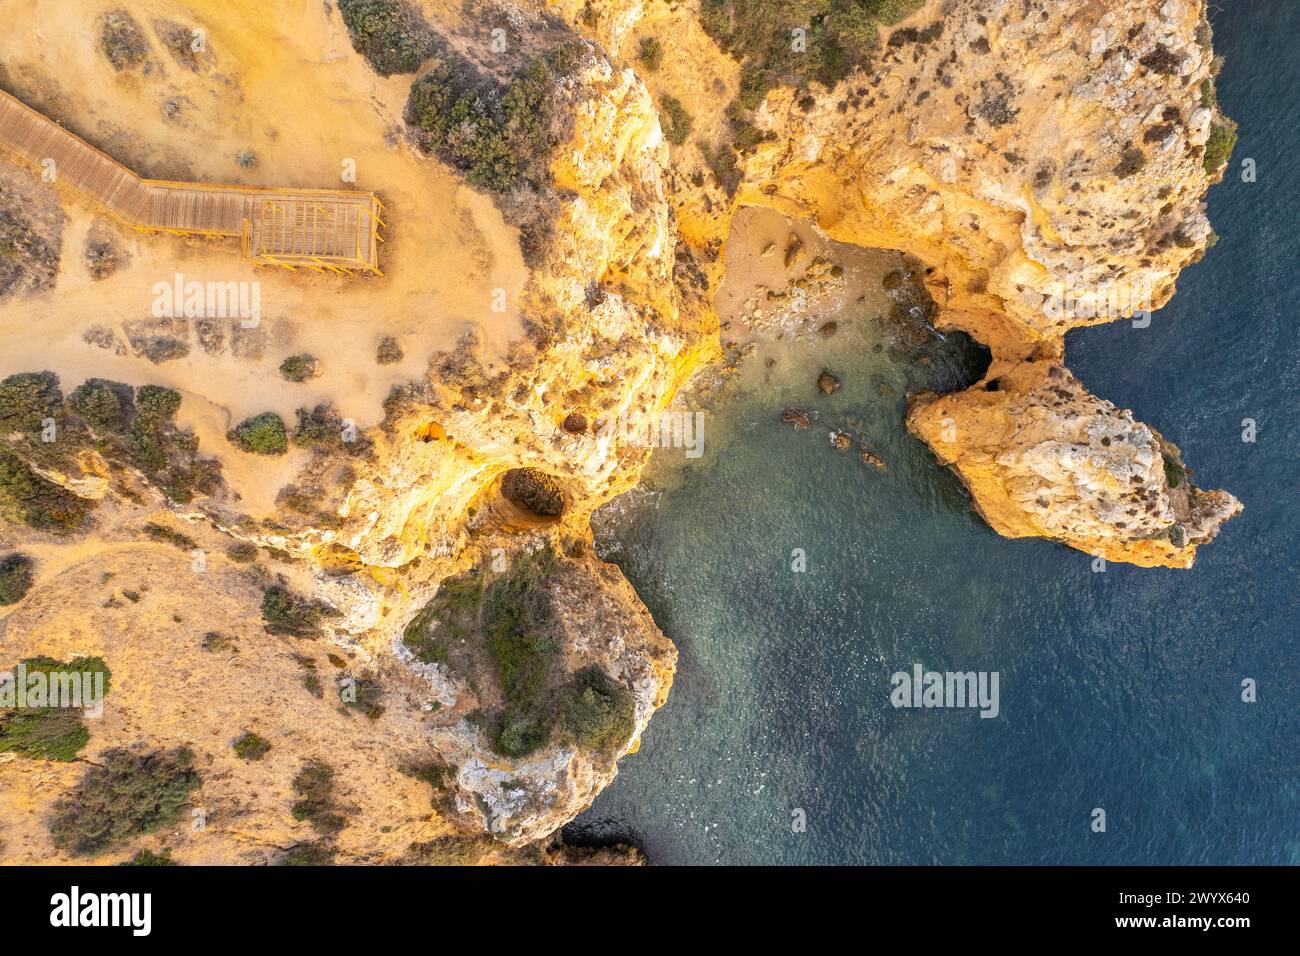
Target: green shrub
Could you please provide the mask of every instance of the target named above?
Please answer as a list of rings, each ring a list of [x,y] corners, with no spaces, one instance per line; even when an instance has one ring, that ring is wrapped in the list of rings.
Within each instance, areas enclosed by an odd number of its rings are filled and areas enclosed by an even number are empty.
[[[29,704],[26,708],[0,711],[0,752],[12,752],[30,758],[67,762],[73,760],[89,740],[88,731],[83,722],[83,710],[65,706],[34,707]],[[78,657],[66,663],[49,657],[42,656],[22,660],[27,676],[39,672],[50,675],[53,681],[59,675],[73,675],[79,680],[82,674],[103,674],[102,692],[106,697],[111,683],[111,673],[102,659],[97,657]],[[54,691],[51,686],[45,702],[52,704]],[[90,706],[91,702],[83,699],[82,706]]]
[[[154,385],[146,385],[136,389],[136,416],[129,429],[127,448],[131,458],[172,500],[184,503],[190,501],[195,493],[210,494],[221,485],[220,463],[214,459],[198,459],[198,442],[191,433],[177,429],[174,419],[181,403],[181,394],[173,389]]]
[[[351,688],[352,693],[346,695],[343,702],[346,707],[359,711],[367,716],[370,720],[375,720],[384,713],[385,708],[381,702],[383,694],[382,685],[377,681],[365,678],[355,678]]]
[[[300,383],[319,376],[321,372],[319,360],[308,354],[298,354],[286,358],[279,367],[280,374],[288,381]]]
[[[1200,99],[1201,105],[1207,108],[1214,109],[1217,105],[1217,93],[1214,78],[1207,78],[1202,83],[1200,87]]]
[[[455,54],[443,58],[412,85],[406,109],[407,120],[419,129],[422,147],[462,171],[470,183],[493,192],[505,192],[524,181],[543,182],[549,178],[548,167],[553,144],[547,132],[551,122],[557,69],[575,58],[572,48],[561,46],[533,60],[502,89],[493,78],[480,76],[470,62]]]
[[[69,708],[36,708],[0,712],[0,752],[12,752],[28,758],[67,762],[73,760],[89,740],[89,733],[81,719],[80,712]]]
[[[142,386],[136,393],[137,414],[130,428],[128,443],[130,452],[135,461],[146,471],[155,473],[166,466],[171,456],[174,432],[174,416],[179,406],[181,395],[173,390],[157,386]]]
[[[407,625],[403,633],[403,643],[423,663],[447,664],[449,657],[449,640],[463,640],[479,631],[482,594],[482,576],[478,574],[467,574],[442,581],[436,595]]]
[[[170,388],[154,385],[144,385],[137,390],[135,398],[138,414],[148,420],[151,425],[171,423],[182,402],[180,393]]]
[[[114,68],[118,72],[137,66],[143,62],[148,52],[148,44],[136,21],[124,10],[113,10],[104,14],[100,21],[100,47]]]
[[[55,846],[79,856],[97,853],[181,819],[190,801],[190,794],[201,785],[201,777],[193,768],[193,756],[187,748],[141,753],[116,747],[100,755],[99,764],[88,767],[77,786],[56,802],[50,828]]]
[[[258,553],[258,548],[250,542],[237,542],[226,547],[226,554],[229,559],[238,563],[251,563],[256,560]]]
[[[661,67],[663,52],[662,43],[655,37],[642,37],[639,42],[637,57],[638,61],[650,72],[655,72]]]
[[[170,849],[166,849],[160,854],[147,849],[141,849],[130,859],[118,865],[125,866],[175,866],[180,865],[172,858]]]
[[[17,373],[0,381],[0,433],[17,432],[36,434],[41,431],[43,421],[48,418],[57,418],[62,411],[63,401],[57,375],[48,370],[37,373]]]
[[[39,672],[55,675],[62,674],[102,674],[103,692],[106,696],[111,686],[112,673],[104,660],[97,656],[80,656],[65,662],[43,655],[38,657],[27,658],[22,661],[28,674]]]
[[[409,765],[399,768],[402,774],[428,784],[432,791],[431,806],[435,809],[447,808],[451,795],[450,778],[455,775],[451,767],[437,760],[424,763]]]
[[[90,378],[72,391],[68,397],[68,404],[87,424],[99,431],[119,433],[125,430],[134,413],[134,388],[126,384],[105,379]]]
[[[698,16],[705,31],[725,50],[741,62],[740,104],[746,109],[756,109],[770,89],[784,83],[801,89],[814,79],[830,87],[843,78],[855,67],[866,65],[879,48],[878,25],[894,23],[922,5],[923,0],[702,0]],[[808,30],[805,53],[793,50],[790,31],[797,26]],[[931,33],[916,32],[916,40],[931,39]]]
[[[319,866],[330,865],[334,859],[337,850],[327,841],[319,840],[312,842],[299,843],[291,847],[281,856],[275,865],[286,866]]]
[[[338,0],[339,9],[355,50],[365,58],[379,75],[386,76],[402,73],[414,73],[439,45],[437,36],[418,10],[402,0]]]
[[[584,749],[610,755],[626,745],[635,729],[634,699],[630,690],[612,679],[598,666],[593,665],[576,672],[572,678],[564,696],[562,715],[563,726],[569,739]]]
[[[23,599],[29,591],[34,581],[33,567],[34,563],[30,557],[21,553],[13,553],[0,560],[0,605],[8,605],[17,603]]]
[[[166,543],[185,551],[191,551],[198,547],[197,543],[187,535],[159,524],[150,522],[145,524],[142,530],[151,538],[162,543]]]
[[[319,832],[326,834],[336,834],[346,826],[346,818],[336,809],[334,801],[334,771],[328,764],[318,760],[309,760],[293,779],[293,788],[298,798],[291,808],[293,819],[307,821]]]
[[[1212,124],[1211,132],[1205,146],[1204,167],[1208,174],[1215,174],[1227,164],[1235,147],[1238,137],[1236,124],[1230,121]]]
[[[238,645],[233,639],[217,631],[209,631],[204,634],[201,643],[202,648],[206,651],[214,653],[238,653]]]
[[[293,435],[294,441],[304,447],[329,451],[343,451],[355,454],[363,453],[369,446],[369,441],[356,434],[354,429],[347,429],[347,424],[331,403],[322,403],[309,410],[300,408],[296,411],[297,423]]]
[[[498,752],[511,757],[523,757],[544,745],[549,738],[554,711],[548,680],[549,672],[559,657],[560,643],[553,633],[553,624],[543,588],[544,582],[554,565],[554,557],[548,549],[535,554],[518,557],[511,572],[497,577],[485,588],[482,612],[490,653],[496,665],[504,706],[495,742]]]
[[[94,506],[93,502],[81,498],[65,488],[39,475],[13,452],[0,446],[0,514],[39,530],[58,532],[65,532],[80,528]]]
[[[497,848],[495,841],[487,835],[472,837],[456,834],[447,834],[430,840],[412,843],[402,862],[409,865],[426,866],[470,866],[477,865]]]
[[[288,446],[288,440],[283,420],[274,412],[265,412],[245,420],[235,427],[228,435],[230,441],[246,452],[265,455],[280,455],[286,453]]]
[[[664,134],[670,143],[677,146],[683,145],[687,140],[693,128],[693,119],[679,100],[672,96],[665,94],[661,99],[661,105],[663,112],[663,119],[668,120],[664,126]]]
[[[271,743],[253,732],[246,732],[232,745],[236,755],[242,759],[250,761],[259,761],[271,748]]]
[[[265,589],[261,608],[265,629],[272,634],[314,638],[320,636],[320,627],[324,619],[338,613],[323,603],[300,598],[281,586],[273,585]]]
[[[1186,476],[1185,468],[1182,463],[1173,458],[1166,456],[1163,460],[1164,471],[1166,478],[1167,484],[1170,489],[1177,489],[1183,482]]]

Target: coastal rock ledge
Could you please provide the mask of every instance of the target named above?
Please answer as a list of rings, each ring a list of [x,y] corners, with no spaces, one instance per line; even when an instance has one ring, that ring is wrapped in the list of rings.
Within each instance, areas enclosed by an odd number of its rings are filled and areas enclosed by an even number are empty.
[[[1064,367],[1064,337],[1073,328],[1129,318],[1141,329],[1172,296],[1179,271],[1202,257],[1215,238],[1205,213],[1204,194],[1224,173],[1234,132],[1214,98],[1215,63],[1205,2],[1185,0],[1099,0],[1071,5],[1045,0],[992,4],[978,0],[933,0],[896,27],[869,75],[853,76],[813,102],[783,90],[769,95],[759,120],[768,136],[747,162],[739,203],[772,206],[792,218],[812,219],[834,240],[906,252],[924,263],[927,287],[941,310],[936,327],[965,330],[993,350],[984,380],[955,395],[912,395],[907,426],[965,481],[983,518],[1001,535],[1046,537],[1099,557],[1146,566],[1186,567],[1242,505],[1228,493],[1195,488],[1174,444],[1114,405],[1091,396]]]

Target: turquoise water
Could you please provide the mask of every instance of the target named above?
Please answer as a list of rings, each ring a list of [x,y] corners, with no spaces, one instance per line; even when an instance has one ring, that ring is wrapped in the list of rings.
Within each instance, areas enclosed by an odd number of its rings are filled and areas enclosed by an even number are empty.
[[[658,863],[1300,864],[1300,653],[1297,649],[1300,461],[1299,231],[1294,214],[1300,140],[1300,3],[1237,0],[1215,13],[1216,46],[1228,59],[1218,95],[1242,129],[1234,166],[1255,158],[1259,181],[1248,185],[1233,173],[1210,193],[1210,215],[1223,241],[1184,275],[1176,298],[1141,331],[1125,323],[1071,334],[1068,363],[1094,392],[1127,407],[1181,445],[1202,486],[1230,488],[1247,506],[1187,572],[1115,566],[1093,574],[1089,557],[1049,542],[1000,540],[973,514],[965,491],[901,426],[902,393],[923,378],[950,386],[963,372],[956,350],[941,351],[930,371],[913,372],[864,346],[875,332],[854,316],[837,338],[785,351],[780,364],[708,406],[705,458],[684,465],[660,451],[645,488],[613,506],[598,525],[598,547],[620,565],[682,655],[673,693],[617,780],[567,832],[572,840],[632,839]],[[999,671],[1001,716],[986,721],[971,710],[898,710],[889,705],[890,675],[918,663],[933,669]],[[890,466],[883,474],[829,448],[827,428],[852,419]],[[819,410],[816,428],[796,432],[778,420],[791,401]],[[845,389],[825,400],[809,384],[824,361],[844,377]],[[1259,703],[1241,702],[1240,681],[1257,680]],[[1243,418],[1259,422],[1256,444],[1240,441]],[[1106,809],[1106,832],[1091,832],[1092,810]],[[806,552],[807,571],[790,570],[795,548]]]

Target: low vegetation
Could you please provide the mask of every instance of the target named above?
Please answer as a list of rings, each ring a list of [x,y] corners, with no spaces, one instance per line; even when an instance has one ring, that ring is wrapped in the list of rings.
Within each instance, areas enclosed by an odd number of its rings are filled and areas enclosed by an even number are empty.
[[[1167,456],[1163,460],[1163,465],[1167,486],[1171,489],[1176,489],[1180,487],[1186,478],[1186,472],[1185,468],[1181,462],[1174,458]]]
[[[258,548],[250,542],[237,542],[227,547],[225,553],[230,560],[237,563],[246,564],[254,562],[258,555]]]
[[[118,271],[122,264],[122,252],[111,239],[88,238],[83,251],[83,261],[92,280],[97,281],[103,280]]]
[[[15,204],[0,205],[0,297],[50,290],[54,286],[58,273],[61,250],[61,236],[56,232],[51,233],[40,227]]]
[[[173,389],[152,385],[138,387],[95,377],[74,388],[65,402],[56,375],[47,372],[19,373],[0,381],[0,432],[20,435],[9,447],[22,461],[65,471],[80,450],[92,449],[105,458],[140,470],[172,500],[187,503],[197,494],[210,494],[221,486],[219,461],[199,458],[197,438],[190,432],[179,429],[174,422],[182,397]],[[72,512],[92,509],[93,503],[63,501]],[[10,464],[11,479],[23,480],[22,469]]]
[[[324,603],[303,598],[278,585],[273,585],[265,589],[261,609],[265,629],[271,634],[310,638],[320,637],[322,623],[329,617],[336,616],[337,612]]]
[[[574,68],[580,47],[566,43],[532,60],[503,87],[494,78],[480,74],[469,61],[453,53],[443,57],[412,85],[406,109],[407,120],[415,129],[422,148],[464,172],[469,183],[499,194],[527,182],[537,188],[549,180],[548,166],[554,145],[550,130],[553,120],[557,78]]]
[[[67,706],[30,706],[0,710],[0,752],[10,752],[29,758],[67,762],[74,760],[89,740],[89,733],[83,721],[84,709]],[[102,674],[102,692],[106,697],[111,683],[111,672],[103,660],[97,657],[81,657],[65,662],[44,656],[22,660],[26,674],[43,673],[53,682],[81,679],[81,674]],[[94,703],[81,697],[82,708]],[[57,703],[47,696],[44,703]]]
[[[345,707],[363,714],[374,721],[386,711],[382,702],[383,692],[382,686],[376,679],[364,678],[353,678],[351,684],[344,684],[342,699]]]
[[[376,363],[382,365],[394,364],[404,359],[404,352],[401,346],[395,338],[390,336],[385,336],[379,341],[376,352]]]
[[[66,708],[30,708],[0,713],[0,752],[9,752],[33,759],[71,762],[89,740],[89,734],[77,711]]]
[[[355,50],[367,60],[376,73],[382,76],[416,72],[424,60],[431,56],[440,45],[436,34],[416,8],[403,0],[338,0],[339,9]]]
[[[142,529],[149,537],[158,542],[165,543],[184,551],[191,551],[199,547],[194,539],[183,533],[156,523],[151,522],[145,524]]]
[[[200,776],[193,766],[193,755],[187,748],[141,752],[116,747],[101,754],[97,764],[89,767],[77,785],[56,802],[50,828],[55,845],[66,852],[78,855],[95,854],[179,820],[190,803],[191,795],[201,784]]]
[[[283,420],[274,412],[266,412],[246,419],[228,433],[228,439],[239,448],[250,453],[272,456],[285,454],[288,449],[288,438]]]
[[[233,747],[235,754],[243,760],[252,761],[260,761],[271,748],[270,742],[253,732],[246,732],[234,742]]]
[[[316,358],[308,354],[298,354],[286,358],[279,367],[280,374],[288,381],[298,383],[304,382],[317,377],[321,374],[321,364]]]
[[[498,753],[511,758],[525,757],[553,740],[594,752],[613,753],[626,744],[634,730],[634,701],[630,690],[593,665],[566,676],[563,665],[563,636],[553,614],[548,583],[560,568],[560,560],[547,548],[515,556],[508,571],[480,568],[444,581],[433,599],[410,621],[403,634],[404,645],[422,662],[439,664],[464,677],[494,677],[500,692],[500,703],[480,713],[478,719]]]
[[[65,532],[79,529],[85,524],[93,504],[36,472],[13,451],[0,446],[0,516],[42,531]]]
[[[110,433],[121,433],[127,428],[135,412],[134,403],[134,389],[126,384],[99,378],[91,378],[75,388],[68,396],[68,405],[88,425],[96,431]]]
[[[678,98],[666,94],[661,97],[660,103],[661,109],[661,121],[665,137],[675,146],[681,146],[685,144],[693,128],[693,119]]]
[[[452,793],[450,782],[453,772],[449,766],[439,761],[431,761],[402,767],[401,771],[404,775],[428,784],[431,789],[431,805],[434,810],[447,808],[451,800]]]
[[[20,553],[11,553],[0,560],[0,605],[9,605],[17,603],[23,599],[29,591],[34,581],[34,562],[28,555]]]
[[[172,858],[170,849],[165,849],[160,853],[156,853],[146,848],[139,851],[130,859],[119,864],[125,866],[176,866],[180,864]]]
[[[1213,175],[1227,164],[1236,145],[1238,136],[1236,124],[1230,121],[1213,124],[1205,146],[1204,167],[1207,173]]]
[[[600,668],[593,665],[576,672],[565,690],[562,706],[562,727],[567,739],[585,750],[611,755],[626,745],[635,729],[634,697],[628,688],[612,679]]]
[[[290,809],[294,820],[308,821],[320,834],[331,836],[341,831],[346,825],[346,819],[336,806],[334,790],[335,776],[333,769],[323,761],[310,759],[293,779],[293,786],[297,799]]]
[[[322,866],[332,864],[336,853],[334,846],[328,840],[318,840],[310,842],[299,843],[291,847],[276,861],[276,865],[285,866]]]
[[[63,408],[63,399],[57,376],[51,371],[16,373],[0,381],[0,433],[19,432],[39,438],[47,419],[56,421]]]
[[[879,26],[893,24],[922,5],[923,0],[702,0],[699,15],[704,30],[724,49],[741,62],[740,106],[754,110],[772,87],[785,84],[801,88],[813,80],[831,86],[846,76],[854,67],[866,65],[879,48]],[[802,51],[791,31],[795,29],[805,29]]]
[[[300,446],[324,452],[343,452],[356,455],[363,454],[371,447],[370,440],[359,434],[354,424],[342,418],[331,403],[322,403],[309,410],[301,408],[296,411],[297,423],[293,432],[293,441]]]
[[[499,847],[492,838],[485,835],[473,838],[460,835],[447,834],[430,840],[411,844],[402,862],[407,865],[424,866],[473,866],[479,864]]]
[[[148,43],[142,31],[134,19],[125,10],[117,9],[105,13],[100,20],[100,47],[114,68],[120,72],[137,66],[143,62],[148,52]]]
[[[661,67],[663,56],[663,48],[661,42],[655,37],[644,37],[639,40],[637,58],[638,62],[650,72],[655,72]]]

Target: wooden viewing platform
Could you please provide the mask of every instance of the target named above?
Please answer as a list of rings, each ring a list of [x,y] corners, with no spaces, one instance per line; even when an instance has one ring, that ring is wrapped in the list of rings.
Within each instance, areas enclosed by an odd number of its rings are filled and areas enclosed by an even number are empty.
[[[374,193],[332,189],[277,188],[172,182],[145,179],[45,116],[0,89],[0,144],[40,170],[52,159],[55,182],[68,185],[98,203],[112,216],[136,230],[241,238],[243,256],[252,262],[292,269],[303,267],[324,271],[364,270],[377,273],[382,205]]]

